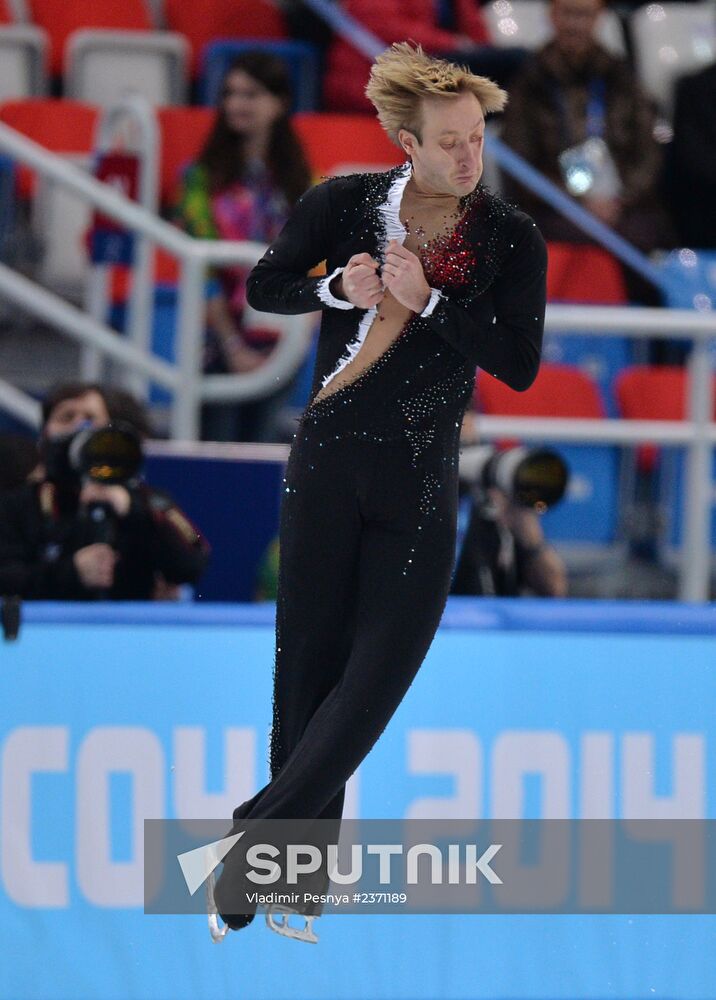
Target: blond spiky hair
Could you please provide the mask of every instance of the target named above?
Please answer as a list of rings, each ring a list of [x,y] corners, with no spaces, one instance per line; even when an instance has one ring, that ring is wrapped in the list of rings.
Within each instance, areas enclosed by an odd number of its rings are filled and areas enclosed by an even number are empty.
[[[420,45],[414,46],[407,42],[395,43],[375,59],[365,93],[377,110],[379,121],[391,139],[398,144],[398,133],[401,128],[409,129],[421,143],[420,100],[425,97],[450,97],[467,92],[474,94],[478,99],[484,114],[502,110],[507,102],[507,93],[489,78],[473,74],[466,68],[425,54]]]

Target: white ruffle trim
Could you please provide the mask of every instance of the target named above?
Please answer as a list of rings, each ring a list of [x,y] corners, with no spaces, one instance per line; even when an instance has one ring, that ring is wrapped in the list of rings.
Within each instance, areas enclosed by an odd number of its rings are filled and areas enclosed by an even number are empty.
[[[431,288],[430,298],[424,310],[419,315],[422,317],[428,317],[431,315],[437,304],[443,296],[441,291],[435,288]]]
[[[332,307],[342,309],[351,309],[355,308],[354,304],[344,299],[340,299],[332,294],[329,287],[332,280],[345,269],[342,267],[338,267],[329,275],[320,280],[317,286],[317,293],[322,302]]]
[[[378,206],[378,211],[382,214],[384,223],[384,240],[378,250],[382,264],[388,243],[394,239],[402,244],[407,236],[407,231],[400,220],[399,211],[404,190],[412,173],[412,163],[407,161],[391,185],[384,203]],[[366,312],[361,320],[353,340],[349,342],[345,352],[339,360],[335,369],[321,381],[323,388],[351,362],[360,349],[377,314],[377,307],[373,306]]]

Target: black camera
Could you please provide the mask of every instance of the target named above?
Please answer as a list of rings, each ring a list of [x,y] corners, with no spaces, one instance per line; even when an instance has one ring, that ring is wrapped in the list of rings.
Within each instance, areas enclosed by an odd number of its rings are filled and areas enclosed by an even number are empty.
[[[566,490],[569,476],[568,467],[560,455],[551,449],[520,446],[500,450],[491,445],[465,445],[460,453],[459,468],[460,479],[481,495],[492,486],[502,491],[511,502],[543,512],[561,500]]]
[[[68,435],[44,439],[41,446],[41,455],[45,466],[47,478],[58,484],[68,484],[86,479],[108,485],[128,485],[138,474],[143,462],[143,453],[140,438],[133,426],[125,422],[118,421],[101,428],[84,427]]]
[[[46,439],[40,448],[48,479],[61,486],[78,486],[86,480],[105,485],[129,486],[138,475],[143,462],[141,439],[132,425],[120,420],[100,428],[84,427],[70,434]],[[116,513],[111,503],[95,501],[83,508],[81,515],[85,522],[86,544],[103,543],[115,547],[118,527]]]

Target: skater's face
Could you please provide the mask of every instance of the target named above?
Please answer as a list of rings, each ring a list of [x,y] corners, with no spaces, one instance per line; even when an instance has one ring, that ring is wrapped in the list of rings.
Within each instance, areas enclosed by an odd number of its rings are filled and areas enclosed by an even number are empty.
[[[405,129],[400,130],[398,138],[412,162],[415,181],[419,188],[429,194],[447,194],[462,197],[470,193],[478,183],[483,171],[482,157],[485,123],[481,106],[476,96],[470,92],[447,98],[423,98],[421,104],[421,141],[412,133]]]

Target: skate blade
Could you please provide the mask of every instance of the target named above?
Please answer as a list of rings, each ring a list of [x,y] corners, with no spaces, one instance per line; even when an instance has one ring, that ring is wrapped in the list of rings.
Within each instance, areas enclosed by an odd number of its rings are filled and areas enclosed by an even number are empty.
[[[214,889],[216,881],[214,871],[209,876],[206,882],[206,893],[208,917],[208,924],[211,937],[214,943],[221,943],[224,939],[231,929],[227,924],[220,926],[214,895]]]
[[[311,927],[316,916],[312,915],[299,914],[293,909],[276,904],[272,904],[266,912],[266,923],[270,929],[283,936],[310,943],[317,943],[319,939]],[[304,917],[305,923],[303,928],[295,928],[289,924],[289,918],[293,914]]]

